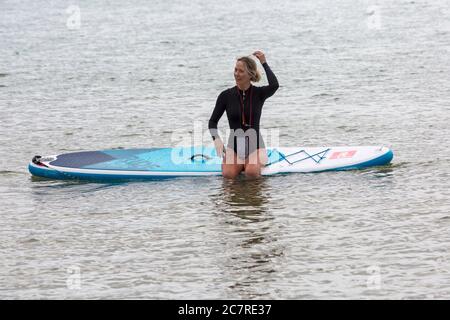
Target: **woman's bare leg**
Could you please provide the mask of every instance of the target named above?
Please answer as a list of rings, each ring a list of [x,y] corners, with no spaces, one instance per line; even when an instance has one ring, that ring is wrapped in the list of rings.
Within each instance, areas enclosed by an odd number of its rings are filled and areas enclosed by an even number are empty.
[[[244,168],[245,172],[245,175],[250,178],[256,178],[261,176],[261,169],[267,162],[268,161],[267,156],[267,152],[265,148],[261,148],[256,150],[250,154],[247,160]]]
[[[243,161],[239,158],[237,156],[233,149],[227,148],[226,151],[223,161],[222,168],[222,174],[224,178],[227,178],[232,179],[238,176],[244,169],[244,161]]]

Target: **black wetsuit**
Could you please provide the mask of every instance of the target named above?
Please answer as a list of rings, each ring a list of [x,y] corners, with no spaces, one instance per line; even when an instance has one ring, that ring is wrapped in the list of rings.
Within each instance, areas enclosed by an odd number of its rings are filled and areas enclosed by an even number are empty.
[[[264,142],[260,134],[260,130],[259,125],[264,101],[275,93],[279,86],[277,79],[266,62],[263,66],[267,76],[269,85],[258,87],[252,85],[245,91],[239,90],[237,86],[224,90],[218,97],[214,110],[209,121],[209,129],[213,139],[219,138],[217,127],[218,122],[222,115],[226,111],[231,131],[232,131],[228,140],[228,147],[234,150],[238,156],[247,158],[250,153],[259,148],[265,148]]]

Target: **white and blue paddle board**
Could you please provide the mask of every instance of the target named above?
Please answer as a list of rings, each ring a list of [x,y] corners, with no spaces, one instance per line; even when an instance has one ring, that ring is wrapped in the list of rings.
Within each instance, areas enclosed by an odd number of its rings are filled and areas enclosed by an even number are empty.
[[[198,147],[157,148],[143,149],[115,149],[109,150],[77,152],[51,156],[35,156],[29,165],[29,170],[32,175],[54,179],[101,180],[132,180],[157,179],[169,177],[221,175],[222,158],[218,157],[214,147]],[[320,172],[334,170],[344,170],[361,169],[373,166],[387,165],[393,159],[393,153],[389,148],[381,146],[342,146],[340,147],[285,147],[267,149],[268,163],[262,170],[262,175],[271,175],[283,173],[301,173]]]

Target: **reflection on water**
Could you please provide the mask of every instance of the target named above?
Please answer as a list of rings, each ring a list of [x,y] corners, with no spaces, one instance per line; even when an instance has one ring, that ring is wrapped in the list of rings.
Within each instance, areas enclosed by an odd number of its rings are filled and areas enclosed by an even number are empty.
[[[237,179],[232,180],[228,179],[224,179],[222,184],[223,192],[224,211],[230,212],[234,215],[243,219],[264,219],[267,210],[265,206],[268,200],[268,187],[265,178],[255,179],[248,179],[242,176]]]
[[[221,205],[218,216],[226,229],[222,235],[224,236],[223,242],[225,246],[225,251],[222,256],[224,273],[230,283],[229,288],[233,297],[239,296],[252,297],[266,297],[269,293],[259,286],[272,280],[276,271],[274,259],[283,255],[283,250],[277,242],[275,219],[268,209],[271,191],[266,178],[251,180],[241,177],[235,180],[224,180],[222,184]]]

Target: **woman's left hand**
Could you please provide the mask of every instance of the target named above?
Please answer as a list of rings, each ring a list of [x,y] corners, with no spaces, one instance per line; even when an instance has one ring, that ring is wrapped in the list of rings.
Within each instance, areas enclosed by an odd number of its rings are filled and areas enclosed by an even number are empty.
[[[254,55],[258,58],[261,63],[262,64],[266,63],[266,58],[263,52],[261,51],[256,51],[252,54]]]

